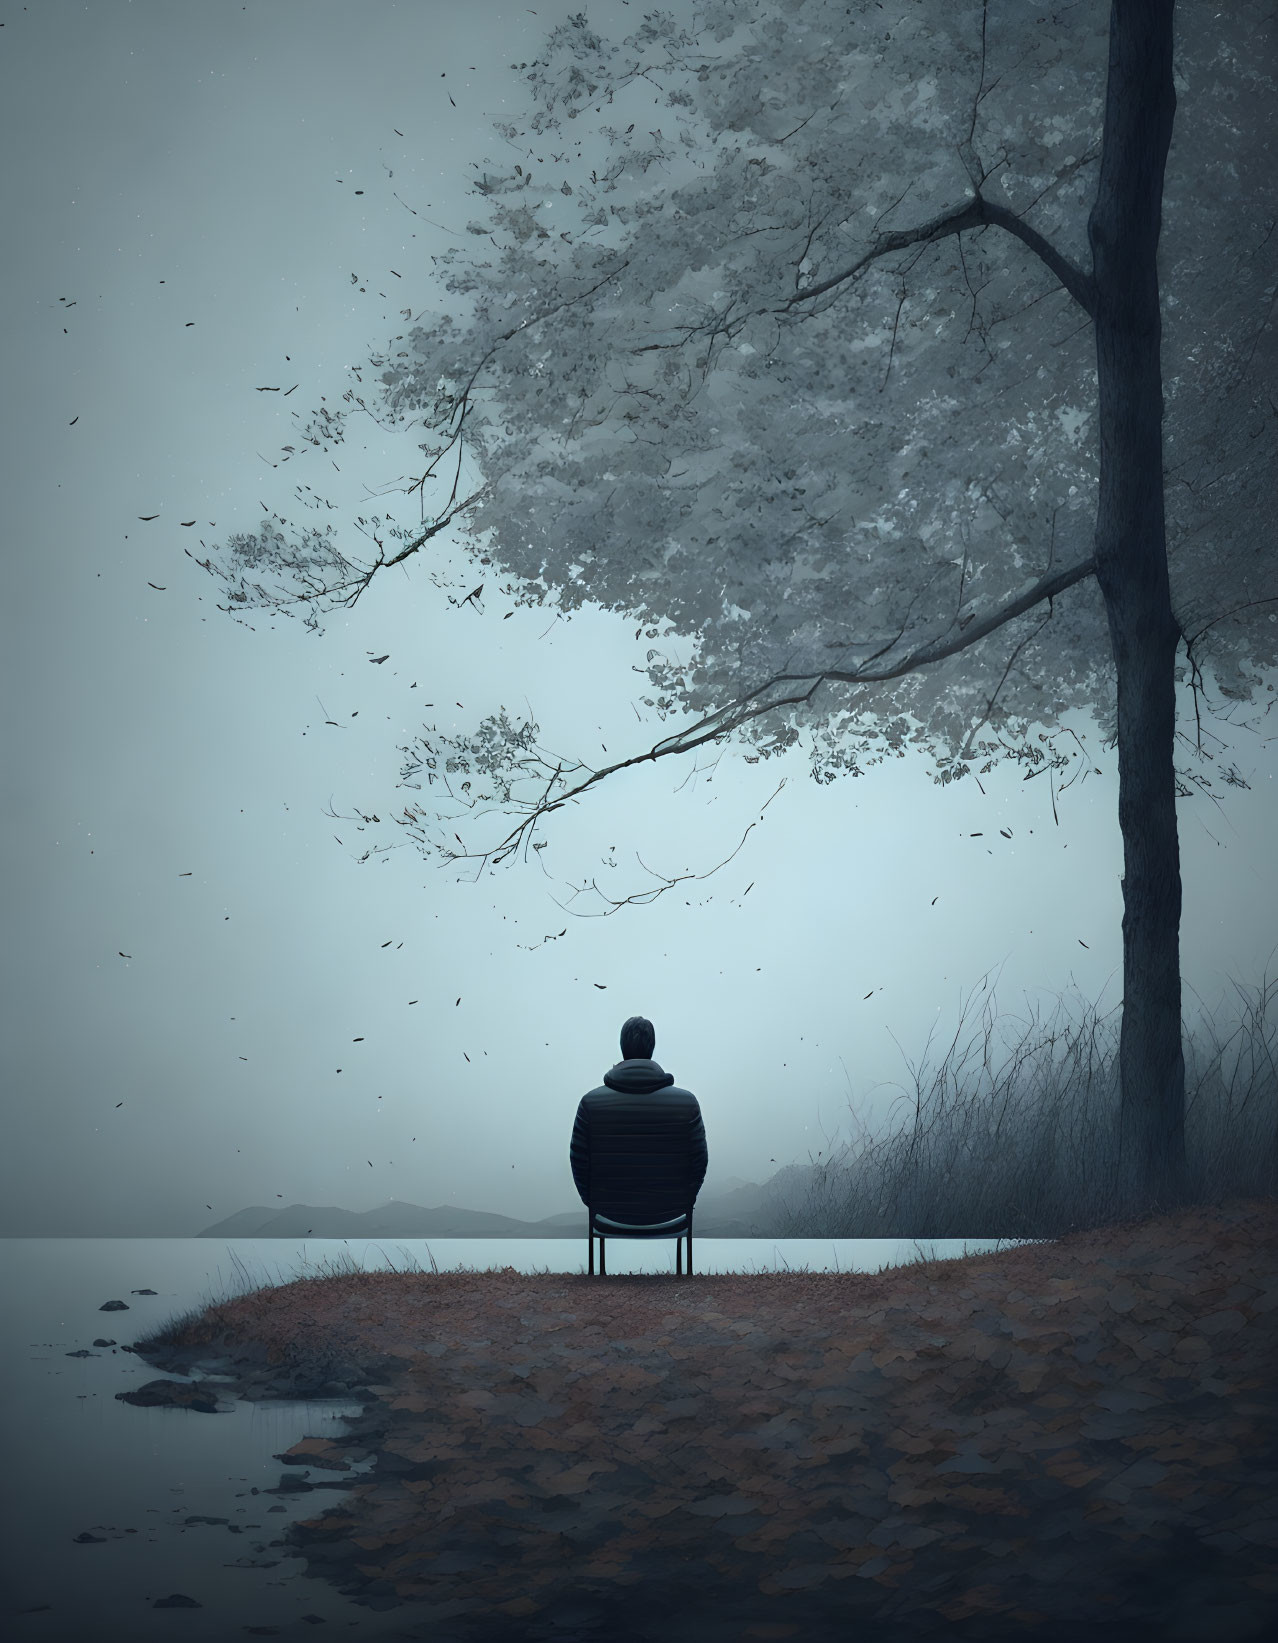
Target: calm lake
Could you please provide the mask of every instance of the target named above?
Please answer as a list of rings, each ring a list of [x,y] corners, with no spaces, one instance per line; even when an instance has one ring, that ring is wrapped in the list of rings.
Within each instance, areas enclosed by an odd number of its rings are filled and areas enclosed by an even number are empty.
[[[449,1269],[511,1266],[521,1272],[586,1272],[586,1239],[347,1240],[7,1239],[0,1337],[7,1381],[0,1613],[5,1636],[15,1643],[221,1643],[253,1628],[282,1637],[395,1638],[412,1622],[412,1605],[380,1613],[343,1597],[276,1542],[287,1524],[341,1505],[343,1492],[324,1490],[281,1496],[267,1494],[287,1471],[322,1483],[325,1473],[283,1466],[273,1457],[304,1437],[341,1434],[340,1418],[360,1405],[337,1400],[236,1405],[230,1414],[133,1407],[114,1395],[166,1375],[134,1355],[93,1341],[132,1342],[186,1311],[256,1288],[289,1282],[349,1260],[365,1269]],[[807,1269],[871,1272],[926,1256],[953,1257],[1013,1246],[1010,1240],[737,1240],[694,1237],[694,1270],[700,1274]],[[607,1240],[608,1274],[674,1272],[675,1243]],[[175,1593],[200,1606],[154,1607]],[[118,1299],[128,1310],[101,1310]]]

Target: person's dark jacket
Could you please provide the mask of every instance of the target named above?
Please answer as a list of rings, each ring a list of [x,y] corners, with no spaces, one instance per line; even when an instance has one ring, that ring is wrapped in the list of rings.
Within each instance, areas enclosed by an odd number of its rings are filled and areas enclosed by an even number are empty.
[[[692,1093],[674,1085],[674,1078],[652,1059],[637,1058],[620,1061],[605,1074],[603,1083],[580,1098],[569,1153],[575,1185],[584,1204],[610,1219],[641,1224],[675,1218],[691,1205],[705,1177],[708,1160],[705,1132],[698,1101]]]

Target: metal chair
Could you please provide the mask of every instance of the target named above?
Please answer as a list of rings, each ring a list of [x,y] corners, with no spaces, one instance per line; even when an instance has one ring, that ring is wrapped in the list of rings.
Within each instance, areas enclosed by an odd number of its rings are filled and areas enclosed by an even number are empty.
[[[673,1236],[677,1238],[677,1256],[676,1275],[683,1275],[683,1238],[686,1233],[688,1256],[687,1275],[692,1276],[692,1236],[693,1204],[689,1203],[687,1209],[674,1218],[650,1223],[623,1222],[601,1215],[592,1205],[588,1207],[588,1246],[589,1252],[588,1275],[594,1275],[594,1238],[599,1237],[599,1276],[606,1276],[605,1261],[605,1236],[625,1238],[667,1238]]]

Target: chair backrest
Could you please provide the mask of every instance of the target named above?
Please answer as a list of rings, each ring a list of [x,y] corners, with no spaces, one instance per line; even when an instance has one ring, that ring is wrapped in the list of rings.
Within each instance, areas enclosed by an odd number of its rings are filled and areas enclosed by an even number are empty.
[[[669,1221],[690,1211],[696,1192],[690,1181],[691,1160],[680,1147],[672,1147],[670,1134],[657,1125],[647,1124],[619,1134],[598,1136],[592,1143],[587,1201],[591,1211],[620,1222],[649,1224]]]

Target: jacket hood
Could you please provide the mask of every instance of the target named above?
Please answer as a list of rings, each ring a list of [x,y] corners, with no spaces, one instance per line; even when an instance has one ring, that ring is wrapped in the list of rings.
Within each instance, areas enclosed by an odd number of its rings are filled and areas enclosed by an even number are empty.
[[[655,1060],[644,1058],[635,1058],[618,1062],[604,1075],[603,1082],[608,1088],[625,1093],[647,1093],[674,1085],[674,1075],[665,1072]]]

